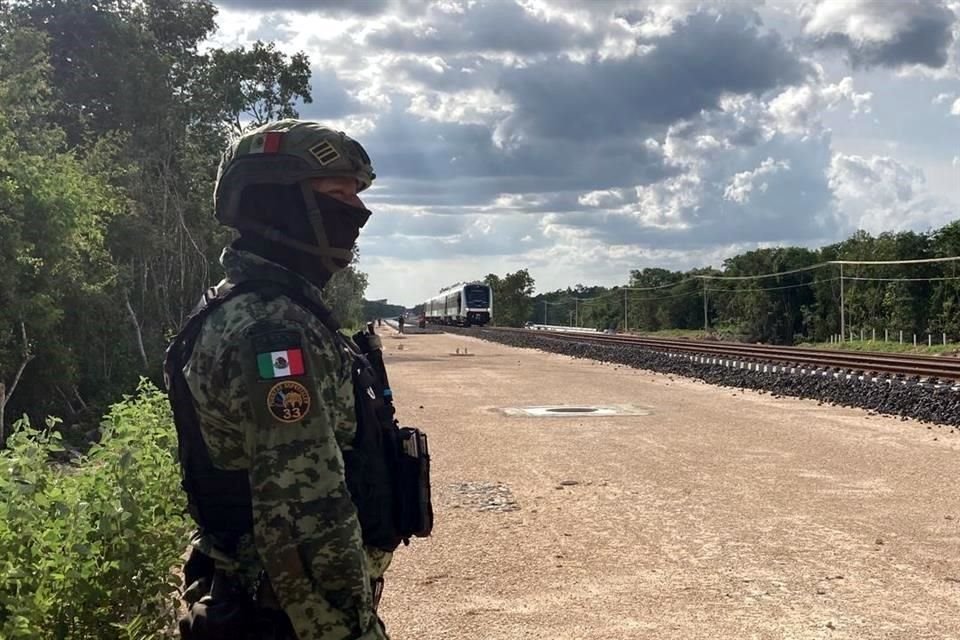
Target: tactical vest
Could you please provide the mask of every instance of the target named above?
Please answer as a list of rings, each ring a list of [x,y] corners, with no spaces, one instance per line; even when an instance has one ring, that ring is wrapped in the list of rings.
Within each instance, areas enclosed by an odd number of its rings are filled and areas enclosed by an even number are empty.
[[[393,418],[393,406],[383,395],[390,392],[363,353],[358,353],[341,335],[329,309],[309,298],[299,289],[268,281],[247,280],[235,285],[209,289],[167,349],[164,365],[164,375],[178,435],[178,453],[183,488],[187,495],[189,512],[203,531],[213,535],[230,552],[240,537],[253,529],[251,492],[247,470],[223,470],[214,466],[201,434],[199,418],[183,372],[208,314],[235,295],[252,292],[266,300],[284,295],[314,315],[333,332],[340,347],[348,350],[353,356],[352,372],[354,388],[357,429],[352,449],[343,452],[347,486],[357,510],[365,545],[391,551],[412,535],[429,535],[429,526],[426,532],[404,530],[405,501],[394,482],[405,466],[402,454],[405,435]]]

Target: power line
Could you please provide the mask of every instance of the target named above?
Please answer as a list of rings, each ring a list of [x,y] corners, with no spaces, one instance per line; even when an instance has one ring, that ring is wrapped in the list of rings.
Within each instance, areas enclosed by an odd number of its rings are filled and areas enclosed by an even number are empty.
[[[738,276],[702,275],[694,275],[693,278],[719,280],[741,280],[760,279],[776,277],[809,271],[829,266],[833,262],[825,262],[790,270],[765,274]]]
[[[829,261],[828,264],[861,265],[883,265],[906,264],[936,263],[945,262],[951,262],[960,261],[960,256],[952,257],[930,258],[922,259],[896,260],[880,261],[867,261],[837,260]]]
[[[628,300],[631,302],[638,302],[651,301],[672,299],[676,298],[702,294],[702,290],[691,291],[667,296],[644,298],[632,298]]]
[[[698,295],[702,293],[702,290],[698,290],[686,292],[678,294],[664,296],[641,298],[628,298],[629,302],[639,302],[657,300],[664,300],[687,296],[690,295]],[[592,299],[586,302],[590,302],[596,299]],[[586,303],[582,299],[580,303]]]
[[[902,260],[871,261],[859,260],[832,260],[790,270],[762,274],[731,276],[703,274],[692,275],[678,282],[648,287],[619,287],[593,297],[585,297],[569,296],[564,300],[553,302],[542,300],[545,305],[558,305],[574,303],[588,304],[617,295],[622,291],[652,291],[670,289],[698,280],[734,281],[757,280],[778,277],[817,270],[834,265],[856,265],[869,266],[955,262],[960,261],[960,256]],[[810,282],[773,287],[733,290],[712,288],[666,296],[646,298],[628,298],[633,302],[664,300],[707,292],[722,292],[720,293],[782,290],[814,285],[818,283],[848,280],[854,281],[901,282],[941,281],[960,280],[960,277],[902,278],[878,278],[842,276],[825,279],[818,279]]]
[[[913,278],[882,278],[860,277],[845,276],[843,280],[864,281],[904,282],[918,282],[943,281],[960,280],[960,276],[946,277]]]
[[[882,265],[915,264],[952,262],[960,261],[960,256],[902,260],[870,261],[858,260],[832,260],[808,266],[790,270],[763,274],[736,276],[732,276],[701,274],[690,276],[693,278],[719,280],[745,280],[771,278],[819,269],[832,265],[871,265],[875,266]]]
[[[743,289],[707,289],[708,292],[737,293],[743,293],[780,290],[803,287],[830,282],[839,281],[841,277],[834,277],[832,278],[816,280],[808,282],[774,287]],[[848,280],[852,278],[845,277],[844,280]]]
[[[673,283],[649,287],[620,287],[619,291],[627,290],[630,291],[647,291],[663,289],[668,288],[672,288],[684,283],[693,281],[690,279],[686,279]]]
[[[627,299],[630,301],[643,301],[650,300],[669,299],[688,295],[701,293],[700,289],[694,291],[690,291],[678,294],[663,296],[643,298],[639,298],[631,297]],[[586,304],[594,302],[598,299],[596,298],[585,301],[581,299],[581,303]]]
[[[765,291],[782,290],[810,286],[821,283],[834,282],[840,280],[839,276],[830,278],[820,279],[808,282],[774,287],[743,289],[706,288],[706,292],[735,293],[743,293]],[[545,305],[556,305],[569,304],[574,301],[583,304],[591,304],[601,299],[620,292],[625,289],[630,291],[641,290],[653,290],[662,289],[667,287],[635,288],[621,288],[600,296],[589,298],[568,297],[567,299],[557,302],[542,301]],[[699,295],[703,293],[703,288],[672,295],[641,298],[630,297],[628,302],[637,302],[665,300],[694,295]],[[686,280],[668,286],[672,288],[691,281]],[[854,279],[845,276],[845,280]]]
[[[839,281],[842,278],[836,277],[815,280],[808,282],[772,287],[730,289],[714,288],[707,288],[706,292],[735,294],[783,290],[813,286],[819,284]],[[947,281],[960,280],[960,276],[952,277],[908,278],[876,278],[843,276],[843,280],[862,281],[905,282]],[[629,303],[666,300],[701,294],[703,290],[695,290],[672,295],[640,298],[630,297]],[[572,302],[578,302],[582,304],[589,304],[595,302],[604,297],[608,297],[609,294],[592,298],[582,298],[570,297],[565,300],[554,302],[542,300],[544,304],[553,306],[566,305]],[[639,290],[652,290],[661,289],[666,287],[638,288],[625,288],[610,293],[616,293],[625,289],[630,291]],[[688,281],[683,281],[669,286],[673,287]]]

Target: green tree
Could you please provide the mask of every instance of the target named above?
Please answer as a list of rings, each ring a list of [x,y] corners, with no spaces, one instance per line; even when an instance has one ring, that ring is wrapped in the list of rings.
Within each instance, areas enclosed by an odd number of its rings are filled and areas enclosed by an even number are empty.
[[[679,290],[675,290],[675,286],[686,278],[685,274],[660,268],[645,268],[641,270],[633,270],[630,274],[629,287],[637,290],[628,292],[628,321],[630,329],[645,331],[656,331],[661,329],[680,328],[671,325],[669,316],[664,316],[663,306],[668,300],[672,300],[671,296],[678,295]]]
[[[363,298],[368,282],[367,275],[356,268],[359,260],[359,251],[355,246],[354,251],[354,260],[350,266],[334,274],[323,290],[324,300],[336,314],[337,318],[344,327],[359,327],[364,322],[363,309]]]
[[[0,442],[5,415],[17,415],[29,408],[33,414],[54,412],[64,398],[72,399],[83,374],[82,354],[75,333],[93,328],[89,314],[109,297],[109,284],[117,273],[105,246],[102,230],[123,202],[105,180],[66,147],[64,134],[55,126],[41,124],[52,108],[47,80],[49,69],[45,52],[46,39],[42,33],[27,29],[6,29],[0,41],[0,265],[0,397]]]
[[[379,318],[395,318],[403,314],[407,309],[402,305],[390,304],[387,299],[379,300],[369,300],[363,299],[363,311],[362,313],[364,320],[369,321]],[[423,305],[421,304],[414,308],[415,315],[419,315],[423,313]]]
[[[522,326],[530,317],[533,310],[533,303],[532,298],[535,282],[526,269],[520,269],[501,278],[495,274],[489,274],[483,280],[492,289],[493,323],[499,326]]]
[[[159,380],[159,364],[170,333],[178,327],[202,290],[219,279],[218,254],[230,236],[211,216],[211,193],[220,153],[239,122],[253,124],[259,119],[296,115],[295,103],[310,101],[308,61],[303,54],[285,55],[260,42],[236,52],[200,48],[215,29],[216,8],[206,0],[23,0],[0,3],[0,114],[4,157],[0,162],[1,234],[0,300],[18,299],[0,309],[0,371],[8,389],[8,410],[27,410],[38,420],[51,411],[75,419],[96,418],[107,404],[132,389],[142,374]],[[353,295],[347,315],[355,317],[365,281],[363,274],[349,272],[331,283],[331,296]],[[13,380],[25,357],[31,358],[12,393]],[[42,356],[41,350],[61,350],[58,358]]]
[[[933,283],[930,304],[930,322],[932,330],[945,333],[955,338],[960,336],[960,269],[955,262],[942,264],[939,272],[942,277],[951,279]],[[931,250],[934,257],[947,257],[960,255],[960,221],[954,221],[933,233],[931,237]]]
[[[797,338],[806,334],[808,314],[804,310],[814,304],[813,282],[816,274],[809,270],[756,280],[720,281],[719,291],[714,293],[720,323],[728,325],[746,340],[791,345]],[[724,276],[744,276],[788,272],[811,266],[820,261],[816,252],[796,247],[760,249],[735,256],[725,261]]]
[[[924,333],[929,329],[931,317],[936,317],[937,313],[931,311],[934,283],[922,280],[940,275],[943,266],[935,264],[919,264],[908,267],[900,265],[845,265],[844,270],[844,302],[847,333],[871,335],[873,330],[889,329],[895,331],[903,330],[908,335],[914,332]],[[875,237],[864,231],[860,231],[837,245],[831,253],[836,260],[887,261],[932,258],[933,252],[930,235],[913,232],[883,233]],[[899,278],[918,279],[913,281],[895,280]]]
[[[255,42],[249,50],[243,47],[232,50],[213,50],[209,57],[208,85],[211,103],[220,107],[219,119],[232,127],[234,133],[239,133],[248,128],[258,126],[277,119],[295,117],[297,112],[293,105],[297,99],[307,104],[312,102],[309,81],[311,72],[308,57],[302,53],[293,54],[289,59],[272,43]]]

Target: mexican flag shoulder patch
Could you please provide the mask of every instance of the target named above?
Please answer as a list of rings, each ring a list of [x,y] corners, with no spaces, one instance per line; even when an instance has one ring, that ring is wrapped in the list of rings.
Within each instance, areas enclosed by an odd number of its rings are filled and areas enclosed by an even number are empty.
[[[257,353],[257,368],[261,379],[270,379],[304,375],[305,371],[302,350],[298,348],[291,348],[287,349],[262,353]]]
[[[257,372],[257,377],[262,380],[272,380],[276,378],[287,378],[306,375],[308,354],[304,354],[302,337],[298,331],[282,330],[278,331],[269,331],[253,336],[253,352],[256,356]]]

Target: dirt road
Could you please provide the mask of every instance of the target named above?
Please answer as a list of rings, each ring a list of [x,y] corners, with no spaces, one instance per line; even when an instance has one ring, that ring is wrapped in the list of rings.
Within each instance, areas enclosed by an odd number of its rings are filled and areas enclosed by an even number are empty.
[[[847,409],[718,388],[680,379],[447,335],[388,336],[384,340],[391,380],[403,421],[426,429],[430,436],[437,524],[434,537],[398,551],[388,579],[383,612],[394,640],[588,639],[960,639],[960,433]],[[503,408],[546,405],[627,405],[640,415],[599,417],[572,414],[553,417],[505,415]],[[451,355],[466,347],[470,356]]]

